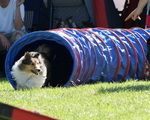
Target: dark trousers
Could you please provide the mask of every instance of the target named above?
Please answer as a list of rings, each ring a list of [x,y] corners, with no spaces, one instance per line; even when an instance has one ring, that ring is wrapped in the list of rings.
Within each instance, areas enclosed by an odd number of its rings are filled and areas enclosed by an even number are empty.
[[[1,53],[0,51],[0,72],[4,74],[5,74],[5,65],[6,53]]]

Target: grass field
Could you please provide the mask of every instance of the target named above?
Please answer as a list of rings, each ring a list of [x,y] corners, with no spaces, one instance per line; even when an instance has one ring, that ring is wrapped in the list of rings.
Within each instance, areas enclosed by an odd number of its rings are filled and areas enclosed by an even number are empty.
[[[42,114],[63,120],[149,120],[150,118],[150,81],[128,81],[124,83],[105,83],[91,84],[74,87],[66,88],[47,88],[39,89],[23,90],[15,91],[7,80],[4,78],[0,80],[0,101],[14,106],[33,111],[37,111]]]

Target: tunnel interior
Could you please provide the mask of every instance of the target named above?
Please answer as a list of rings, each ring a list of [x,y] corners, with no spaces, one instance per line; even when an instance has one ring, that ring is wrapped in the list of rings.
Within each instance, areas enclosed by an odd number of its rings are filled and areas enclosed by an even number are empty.
[[[24,46],[19,52],[16,56],[14,60],[14,62],[18,60],[19,59],[24,55],[24,53],[28,51],[28,52],[33,51],[40,45],[44,44],[48,44],[48,45],[51,49],[51,53],[50,57],[48,61],[50,62],[51,66],[52,81],[48,84],[53,87],[57,87],[65,85],[68,81],[72,73],[73,67],[73,59],[68,49],[64,46],[53,41],[43,40],[39,40],[34,42],[33,42]]]

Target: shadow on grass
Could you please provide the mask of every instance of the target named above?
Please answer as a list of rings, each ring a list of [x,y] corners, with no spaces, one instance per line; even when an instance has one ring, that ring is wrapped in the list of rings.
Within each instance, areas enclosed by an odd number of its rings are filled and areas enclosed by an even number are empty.
[[[131,85],[130,86],[122,87],[115,87],[107,88],[103,88],[99,89],[99,92],[103,93],[107,93],[105,92],[110,93],[108,92],[112,93],[110,92],[116,92],[129,91],[138,91],[136,92],[141,91],[146,91],[150,90],[150,86],[148,85],[135,85],[137,86],[133,85],[135,86]]]

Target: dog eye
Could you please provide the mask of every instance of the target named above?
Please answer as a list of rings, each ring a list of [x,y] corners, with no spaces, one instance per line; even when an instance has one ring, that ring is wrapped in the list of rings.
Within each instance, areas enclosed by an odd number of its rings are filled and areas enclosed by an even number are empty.
[[[32,63],[30,64],[34,66],[34,63]]]

